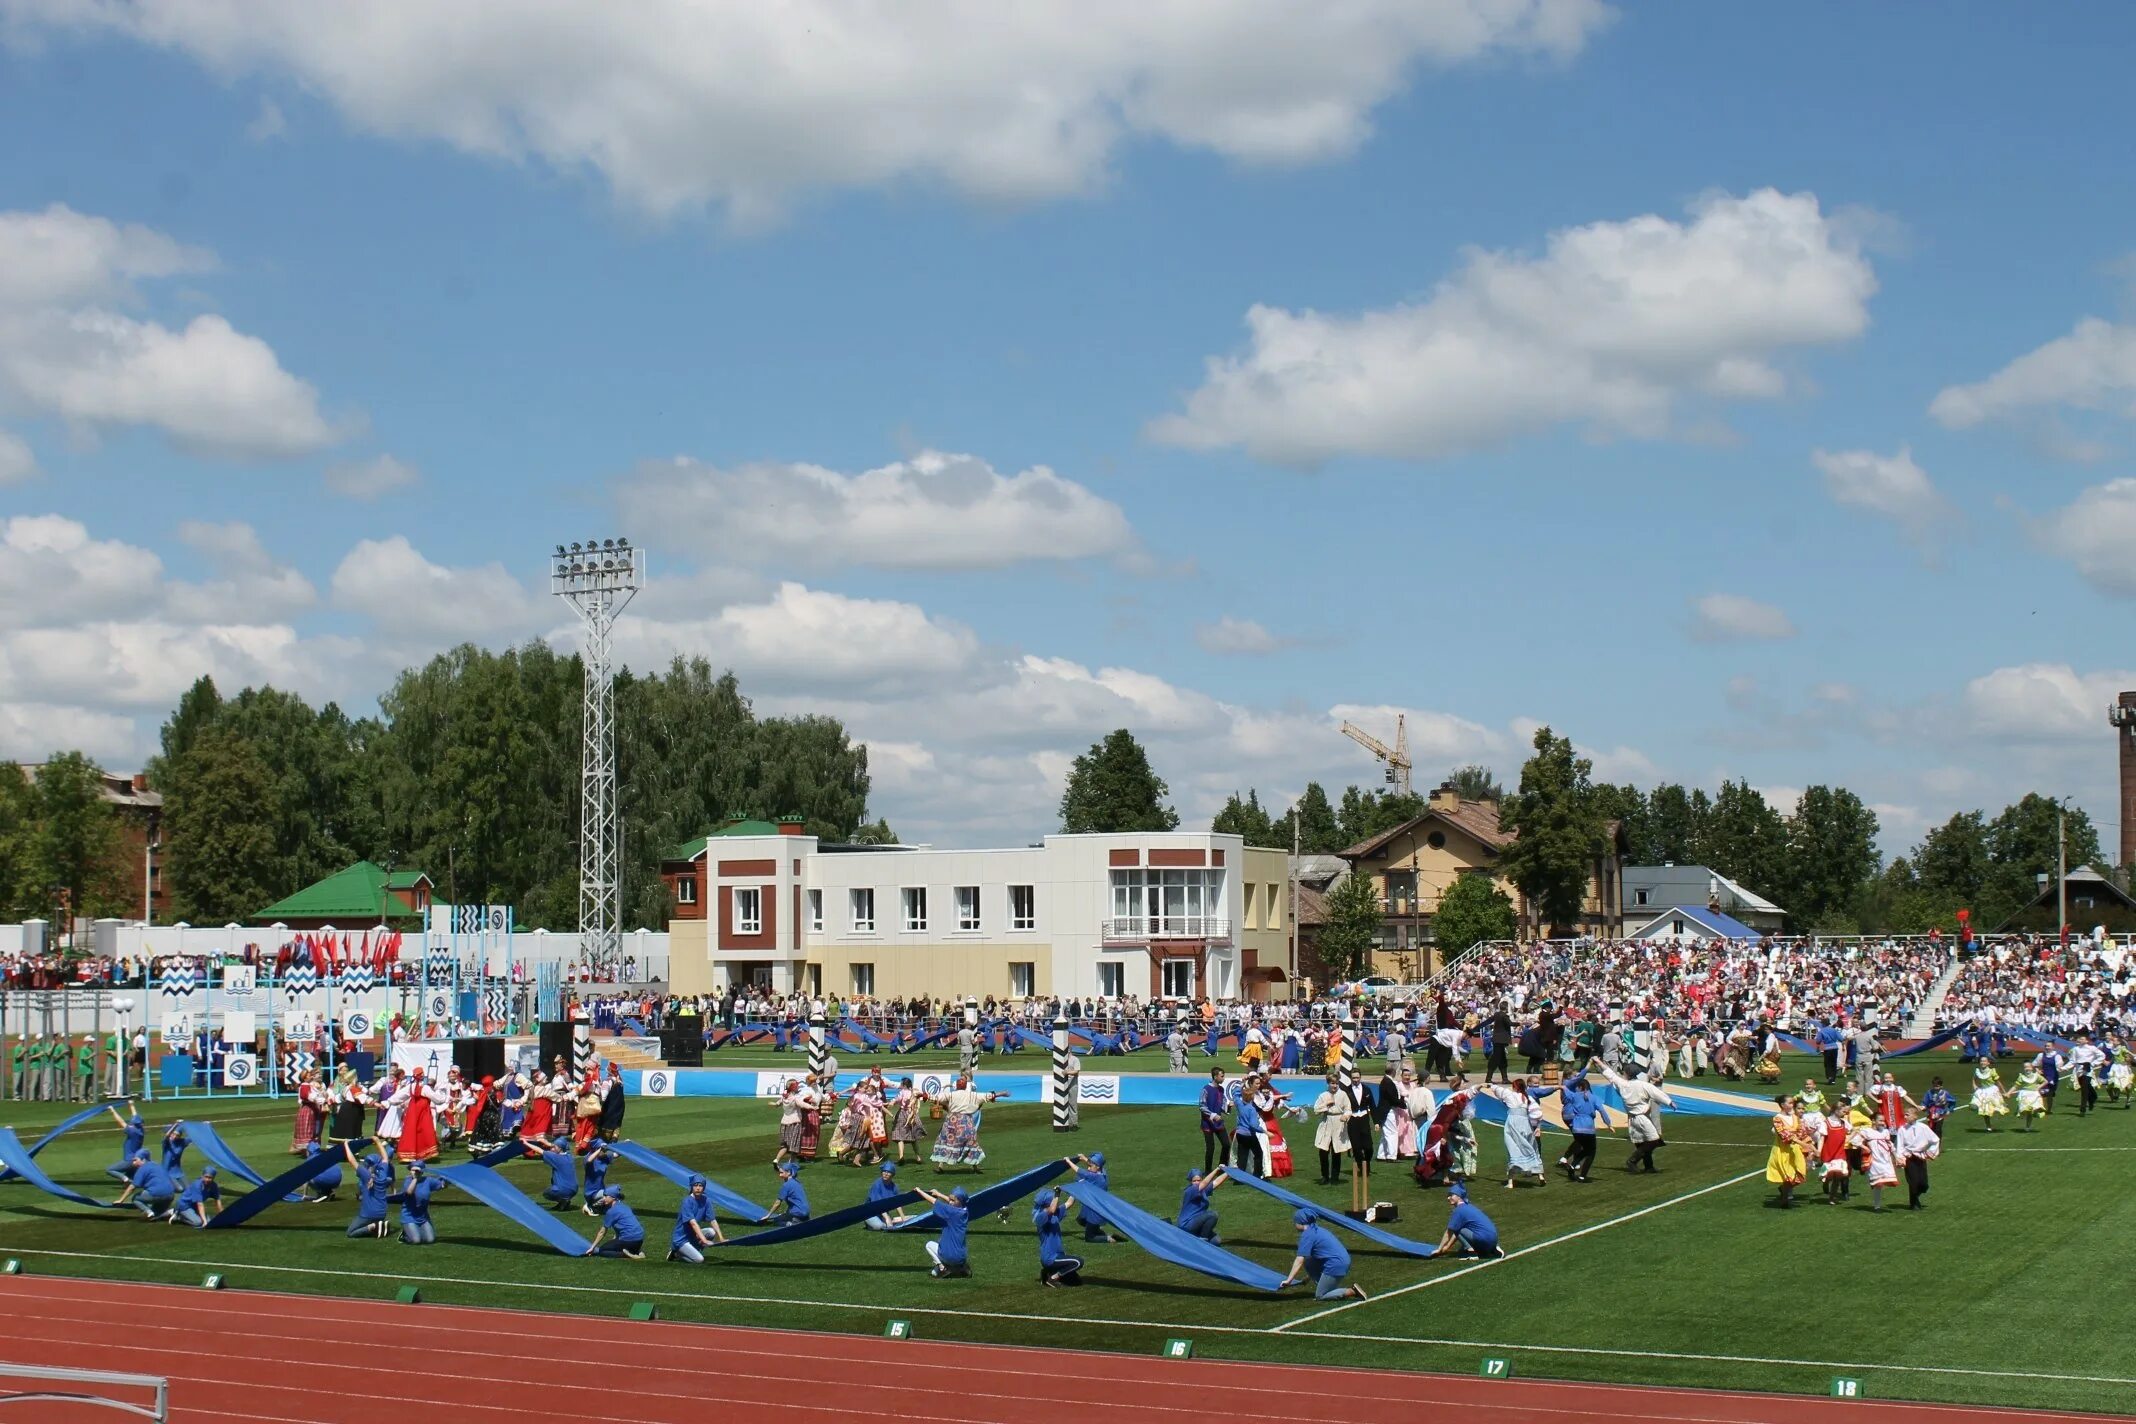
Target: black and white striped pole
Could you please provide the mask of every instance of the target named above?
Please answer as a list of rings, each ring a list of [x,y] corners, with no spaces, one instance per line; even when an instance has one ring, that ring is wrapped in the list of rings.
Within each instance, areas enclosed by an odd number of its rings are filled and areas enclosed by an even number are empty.
[[[826,1062],[825,1019],[821,1012],[813,1013],[808,1023],[808,1070],[811,1078],[820,1077],[825,1070]]]
[[[1052,1129],[1057,1132],[1071,1131],[1070,1111],[1072,1107],[1069,1078],[1069,1023],[1065,1013],[1058,1013],[1052,1022],[1052,1064],[1051,1079]]]
[[[1343,1008],[1340,1023],[1340,1042],[1337,1069],[1338,1081],[1341,1087],[1348,1088],[1355,1077],[1356,1039],[1357,1030],[1351,1008],[1346,1004]]]
[[[967,996],[963,1008],[963,1024],[968,1033],[968,1039],[960,1035],[960,1071],[970,1074],[976,1074],[978,1046],[978,1031],[979,1017],[978,1002],[975,996]]]

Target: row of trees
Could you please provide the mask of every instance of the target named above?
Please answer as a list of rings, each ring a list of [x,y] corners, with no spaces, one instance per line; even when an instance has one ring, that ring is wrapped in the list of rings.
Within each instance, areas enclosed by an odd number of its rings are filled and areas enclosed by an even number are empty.
[[[528,927],[574,928],[578,909],[582,666],[539,641],[499,653],[464,645],[398,677],[375,717],[351,718],[333,704],[317,708],[278,688],[248,688],[228,698],[206,677],[191,687],[164,725],[149,782],[165,795],[166,880],[174,916],[197,924],[238,920],[359,858],[428,872],[446,900],[513,904]],[[615,689],[620,801],[624,812],[623,909],[625,924],[662,924],[670,909],[657,869],[666,850],[733,816],[797,815],[824,839],[894,841],[888,824],[867,819],[867,753],[828,717],[758,718],[732,674],[715,674],[706,662],[677,660],[658,675],[619,674]]]
[[[36,769],[34,779],[14,762],[0,763],[0,920],[41,919],[53,924],[64,923],[69,912],[92,916],[128,914],[138,908],[142,891],[139,867],[122,854],[119,821],[103,793],[102,772],[89,758],[73,751],[56,755]]]

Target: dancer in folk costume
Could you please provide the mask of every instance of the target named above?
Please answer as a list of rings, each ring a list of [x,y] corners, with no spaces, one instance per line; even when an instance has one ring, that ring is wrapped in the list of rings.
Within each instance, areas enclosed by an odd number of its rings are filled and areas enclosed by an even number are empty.
[[[853,1100],[857,1126],[854,1160],[858,1165],[873,1166],[883,1161],[888,1141],[887,1111],[883,1095],[884,1084],[879,1076],[871,1076],[856,1087]]]
[[[779,1102],[779,1123],[778,1146],[771,1161],[775,1167],[785,1161],[800,1159],[803,1143],[804,1115],[814,1107],[814,1091],[797,1078],[788,1080],[781,1091]]]
[[[499,1093],[499,1130],[501,1137],[517,1136],[527,1111],[529,1083],[527,1078],[515,1071],[506,1074]]]
[[[937,1171],[950,1167],[979,1167],[985,1161],[985,1153],[979,1142],[980,1117],[984,1105],[1001,1097],[1002,1093],[976,1090],[969,1075],[959,1074],[953,1087],[940,1097],[946,1112],[943,1124],[930,1155],[930,1161]]]
[[[595,1139],[599,1129],[602,1100],[602,1089],[597,1067],[589,1067],[575,1094],[569,1098],[569,1109],[572,1119],[572,1139],[574,1152],[583,1153]]]
[[[1374,1103],[1375,1122],[1378,1128],[1375,1157],[1379,1161],[1399,1160],[1401,1139],[1405,1128],[1414,1134],[1408,1119],[1406,1098],[1398,1078],[1395,1064],[1389,1060],[1377,1085]]]
[[[1993,1132],[1993,1118],[2007,1114],[2009,1110],[1999,1075],[1990,1061],[1984,1058],[1976,1064],[1971,1105],[1981,1118],[1986,1131]]]
[[[307,1156],[320,1138],[328,1107],[327,1094],[320,1081],[320,1074],[315,1070],[308,1069],[299,1074],[297,1088],[297,1107],[290,1150],[291,1155]]]
[[[1348,1146],[1347,1115],[1348,1105],[1335,1076],[1325,1079],[1325,1087],[1315,1098],[1311,1110],[1315,1125],[1314,1142],[1319,1158],[1320,1170],[1319,1185],[1332,1185],[1341,1182],[1341,1159]]]
[[[424,1070],[416,1068],[397,1095],[397,1106],[403,1118],[397,1146],[399,1157],[411,1162],[429,1161],[437,1156],[439,1148],[435,1116],[437,1096],[435,1089],[426,1082]]]
[[[1464,1180],[1474,1172],[1475,1143],[1473,1131],[1464,1129],[1472,1098],[1468,1092],[1456,1088],[1440,1103],[1426,1121],[1421,1133],[1414,1174],[1420,1185],[1433,1185],[1444,1179]],[[1467,1160],[1461,1159],[1465,1139]]]
[[[1931,1087],[1924,1096],[1923,1105],[1928,1126],[1940,1139],[1944,1120],[1958,1108],[1958,1102],[1938,1075],[1932,1079]]]
[[[378,1120],[373,1132],[381,1147],[390,1149],[397,1144],[405,1118],[406,1090],[407,1077],[400,1068],[394,1067],[386,1078],[373,1085],[371,1097],[378,1110]]]
[[[363,1123],[367,1105],[365,1088],[352,1070],[345,1065],[338,1072],[334,1086],[329,1095],[329,1114],[327,1126],[327,1139],[330,1143],[348,1141],[363,1136]]]
[[[1907,1109],[1920,1107],[1896,1080],[1889,1071],[1880,1073],[1868,1093],[1876,1121],[1888,1131],[1894,1131],[1904,1123]]]
[[[1836,1204],[1850,1197],[1852,1167],[1849,1154],[1850,1129],[1844,1111],[1836,1110],[1832,1115],[1816,1114],[1813,1126],[1811,1114],[1803,1114],[1805,1131],[1811,1135],[1809,1150],[1814,1153],[1818,1172],[1827,1204]]]
[[[467,1113],[473,1094],[457,1065],[448,1068],[444,1087],[440,1121],[442,1125],[439,1133],[441,1144],[452,1144],[463,1140],[466,1136],[468,1120]]]
[[[921,1097],[915,1090],[912,1077],[906,1076],[901,1079],[888,1113],[890,1119],[889,1140],[895,1143],[898,1162],[904,1162],[908,1145],[915,1146],[924,1140],[924,1130],[921,1119]]]
[[[1481,1092],[1500,1101],[1507,1108],[1502,1134],[1508,1159],[1505,1187],[1513,1189],[1519,1176],[1532,1176],[1539,1188],[1548,1185],[1541,1153],[1540,1134],[1544,1118],[1541,1101],[1557,1092],[1557,1088],[1531,1087],[1524,1077],[1514,1079],[1512,1085],[1486,1085]]]
[[[1264,1075],[1255,1075],[1247,1084],[1258,1120],[1263,1176],[1271,1180],[1290,1177],[1294,1170],[1288,1145],[1278,1120],[1291,1095],[1278,1090],[1271,1079]]]
[[[822,1109],[823,1116],[832,1122],[833,1128],[827,1150],[830,1159],[844,1165],[852,1165],[850,1158],[854,1149],[858,1126],[853,1100],[857,1093],[849,1093],[841,1097],[833,1085],[827,1089]]]
[[[1417,1078],[1413,1068],[1405,1065],[1402,1074],[1402,1084],[1405,1107],[1405,1114],[1397,1144],[1397,1156],[1405,1160],[1415,1157],[1420,1150],[1422,1136],[1436,1113],[1438,1102],[1429,1086]]]
[[[502,1142],[507,1135],[502,1129],[500,1097],[493,1077],[485,1075],[474,1092],[465,1113],[466,1131],[472,1143],[487,1146]]]
[[[2038,1120],[2046,1111],[2045,1085],[2047,1080],[2036,1062],[2028,1062],[2021,1067],[2014,1082],[2016,1113],[2021,1119],[2021,1131],[2032,1132]]]
[[[537,1068],[527,1089],[524,1114],[518,1126],[516,1134],[521,1141],[531,1144],[547,1140],[554,1121],[555,1103],[546,1072]],[[529,1144],[525,1156],[536,1159],[541,1155],[538,1149]]]
[[[1907,1122],[1894,1136],[1894,1149],[1908,1186],[1910,1210],[1923,1210],[1922,1199],[1929,1190],[1928,1163],[1940,1156],[1940,1139],[1918,1114],[1909,1113]]]
[[[2105,1085],[2109,1101],[2117,1103],[2125,1111],[2136,1105],[2136,1052],[2115,1033],[2108,1032],[2104,1048],[2109,1060],[2105,1078]]]
[[[1869,1126],[1857,1129],[1855,1134],[1871,1190],[1872,1211],[1883,1212],[1882,1195],[1884,1189],[1897,1186],[1899,1181],[1893,1134],[1879,1122],[1873,1122]]]
[[[1784,1209],[1792,1207],[1794,1191],[1806,1178],[1807,1167],[1805,1150],[1808,1136],[1793,1095],[1782,1095],[1778,1100],[1778,1111],[1772,1119],[1771,1128],[1773,1142],[1765,1172],[1766,1179],[1779,1188],[1779,1205]]]

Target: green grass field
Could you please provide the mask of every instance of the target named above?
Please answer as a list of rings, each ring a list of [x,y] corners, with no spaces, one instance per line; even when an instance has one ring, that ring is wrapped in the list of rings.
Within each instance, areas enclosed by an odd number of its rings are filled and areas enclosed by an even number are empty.
[[[1331,1313],[1297,1290],[1276,1298],[1163,1265],[1131,1245],[1091,1246],[1082,1290],[1041,1289],[1027,1212],[974,1224],[972,1280],[931,1281],[920,1241],[852,1230],[789,1246],[719,1254],[707,1267],[566,1259],[479,1206],[441,1192],[435,1248],[343,1239],[350,1204],[276,1207],[236,1232],[204,1234],[67,1205],[18,1183],[0,1187],[0,1254],[21,1258],[25,1271],[185,1283],[219,1269],[234,1286],[390,1299],[399,1283],[420,1283],[426,1301],[622,1314],[634,1300],[658,1300],[664,1318],[878,1334],[896,1317],[925,1337],[1155,1353],[1169,1336],[1191,1336],[1200,1356],[1473,1372],[1484,1354],[1512,1356],[1521,1375],[1822,1394],[1835,1373],[1860,1377],[1866,1396],[2136,1413],[2136,1299],[2124,1286],[2136,1239],[2126,1175],[2136,1164],[2136,1113],[2111,1108],[2080,1122],[2065,1091],[2061,1110],[2038,1133],[1981,1132],[1969,1111],[1951,1120],[1927,1212],[1871,1214],[1859,1189],[1853,1208],[1770,1209],[1764,1120],[1675,1117],[1660,1176],[1624,1176],[1622,1140],[1604,1137],[1596,1182],[1507,1191],[1489,1177],[1504,1164],[1496,1126],[1481,1125],[1481,1205],[1497,1219],[1512,1259],[1486,1266],[1410,1260],[1348,1239],[1370,1302]],[[986,1115],[987,1181],[1072,1149],[1109,1153],[1115,1191],[1163,1215],[1175,1211],[1184,1172],[1203,1152],[1191,1107],[1089,1109],[1073,1138],[1052,1134],[1039,1106],[999,1106]],[[750,1101],[634,1100],[628,1133],[763,1202],[773,1196],[774,1107]],[[257,1167],[272,1173],[285,1161],[291,1113],[284,1104],[152,1104],[150,1123],[205,1116]],[[1218,1193],[1224,1246],[1281,1271],[1295,1234],[1281,1205],[1236,1186]],[[119,1133],[109,1126],[78,1130],[39,1157],[57,1179],[102,1196]],[[1435,1240],[1446,1208],[1401,1171],[1386,1172],[1374,1194],[1402,1205],[1404,1235]],[[860,1200],[873,1173],[817,1163],[803,1177],[818,1213]],[[664,1246],[676,1191],[627,1166],[619,1171],[654,1242]],[[1347,1205],[1349,1188],[1319,1188],[1303,1124],[1289,1129],[1301,1174],[1284,1185],[1331,1206]],[[1933,1071],[1960,1088],[1966,1071],[1944,1057],[1908,1061],[1903,1077],[1919,1096]],[[27,1139],[64,1109],[6,1104],[0,1110]],[[547,1181],[538,1164],[506,1169],[530,1193]],[[922,1167],[906,1169],[907,1181],[945,1182]]]

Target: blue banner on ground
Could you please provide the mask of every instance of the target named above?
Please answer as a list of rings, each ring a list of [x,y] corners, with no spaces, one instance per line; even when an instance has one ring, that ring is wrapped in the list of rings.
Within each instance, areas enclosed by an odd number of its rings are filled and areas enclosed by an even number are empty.
[[[286,1201],[303,1186],[344,1164],[338,1145],[335,1150],[324,1150],[305,1159],[266,1183],[223,1207],[207,1224],[207,1229],[228,1229],[242,1224],[270,1206]],[[359,1156],[370,1146],[370,1139],[357,1139],[347,1145]]]
[[[742,1237],[725,1240],[719,1245],[726,1247],[766,1246],[807,1239],[857,1225],[872,1217],[909,1206],[922,1199],[917,1192],[907,1191],[885,1201],[864,1203],[812,1217],[805,1221],[787,1223]]]
[[[1072,1190],[1075,1200],[1102,1215],[1110,1227],[1161,1260],[1207,1275],[1273,1293],[1282,1287],[1282,1275],[1211,1244],[1106,1191],[1085,1185]]]
[[[566,1256],[582,1256],[588,1253],[591,1243],[568,1227],[552,1212],[540,1205],[491,1168],[470,1163],[430,1169],[428,1175],[460,1189],[476,1200],[538,1236]]]
[[[1054,1160],[971,1194],[967,1203],[967,1210],[973,1219],[995,1212],[1038,1191],[1042,1187],[1070,1170],[1066,1162]],[[931,1204],[928,1210],[892,1227],[893,1230],[939,1230],[940,1226]]]
[[[1238,1168],[1225,1168],[1227,1179],[1264,1194],[1294,1209],[1305,1208],[1330,1224],[1350,1231],[1377,1244],[1410,1256],[1428,1258],[1436,1255],[1436,1248],[1398,1236],[1289,1192]]]
[[[60,1185],[46,1174],[33,1160],[27,1148],[10,1128],[0,1127],[0,1166],[6,1167],[11,1175],[19,1178],[30,1185],[60,1199],[91,1207],[109,1208],[119,1204],[92,1198]]]
[[[705,1176],[646,1146],[626,1139],[609,1145],[618,1157],[662,1177],[677,1186],[686,1189],[692,1176]],[[706,1196],[719,1209],[751,1223],[761,1221],[770,1211],[706,1176]]]
[[[221,1171],[236,1177],[254,1187],[266,1186],[267,1180],[249,1165],[224,1141],[211,1123],[188,1119],[180,1124],[181,1129],[208,1160]],[[283,1199],[290,1202],[301,1201],[301,1193],[290,1193]]]

